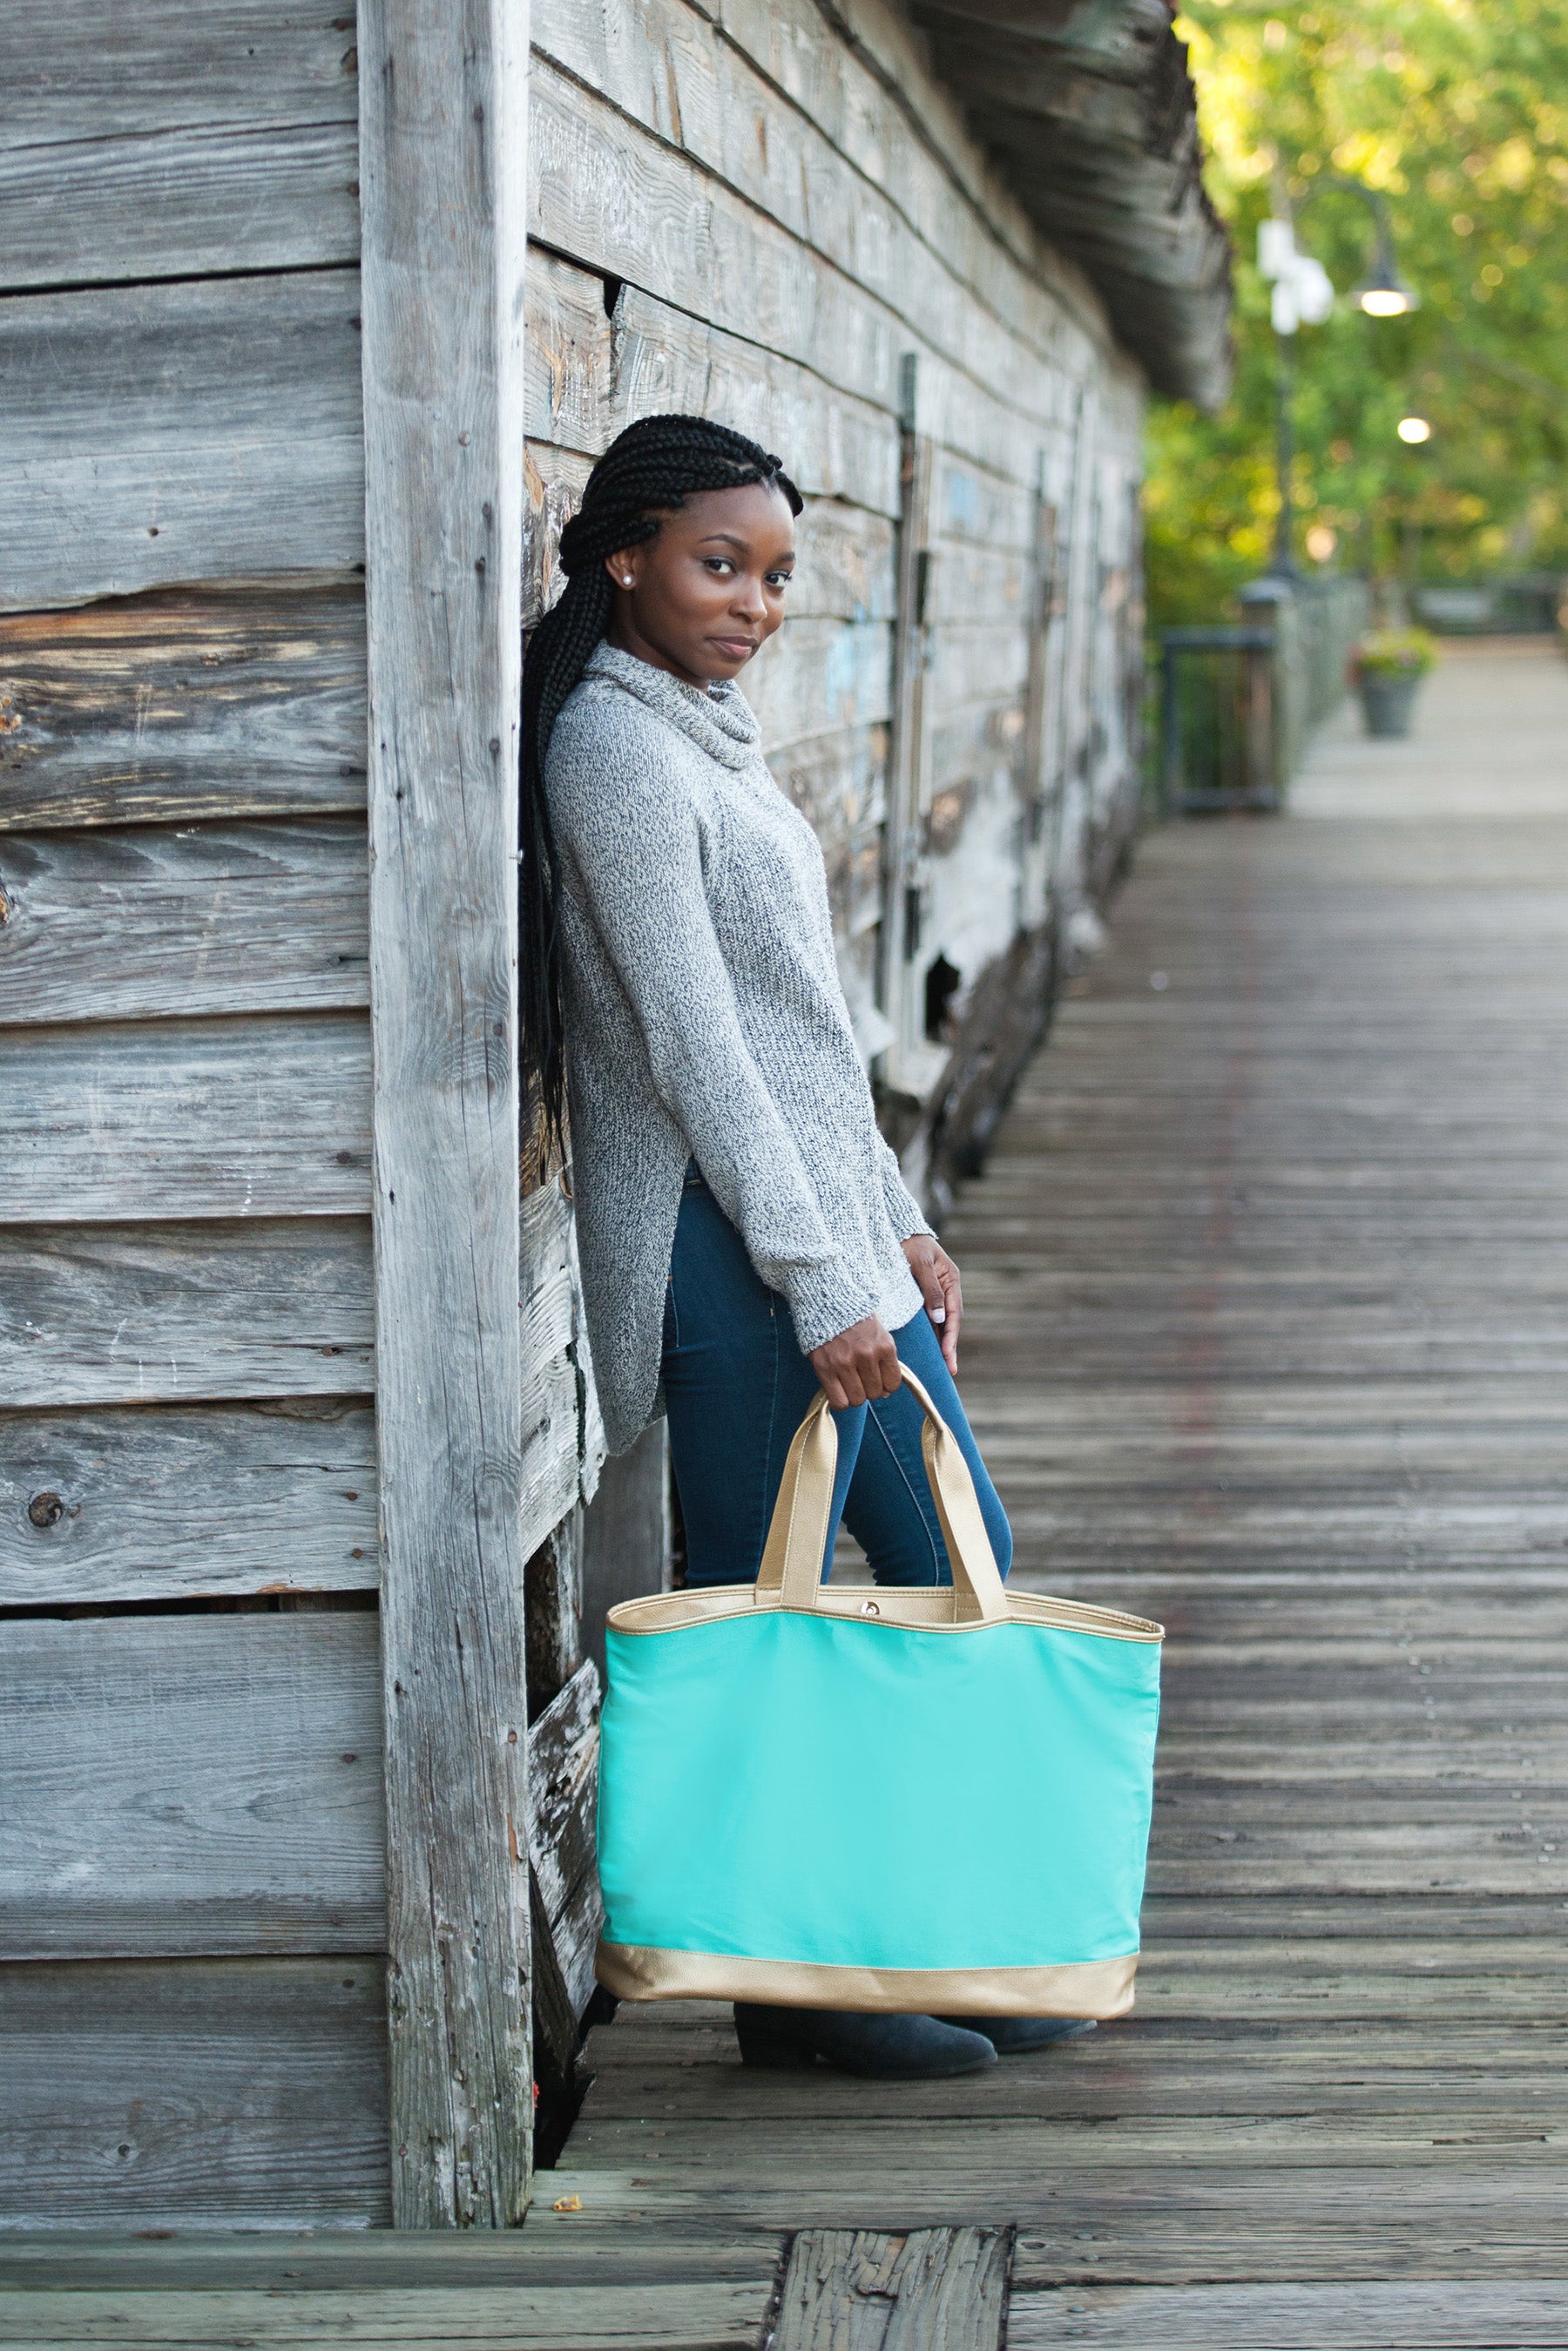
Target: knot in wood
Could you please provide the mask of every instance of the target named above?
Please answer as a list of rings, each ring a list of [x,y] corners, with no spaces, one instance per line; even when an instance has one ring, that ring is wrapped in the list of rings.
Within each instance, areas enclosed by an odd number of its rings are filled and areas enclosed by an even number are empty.
[[[28,1503],[27,1519],[36,1529],[46,1529],[57,1523],[65,1512],[65,1506],[59,1494],[52,1490],[44,1490],[35,1495]]]

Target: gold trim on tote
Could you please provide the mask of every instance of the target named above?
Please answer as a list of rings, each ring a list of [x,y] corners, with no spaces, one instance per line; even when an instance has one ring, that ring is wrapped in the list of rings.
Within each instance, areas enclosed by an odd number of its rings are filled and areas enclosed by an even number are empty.
[[[657,1593],[622,1602],[609,1611],[608,1625],[620,1635],[646,1635],[691,1629],[709,1623],[764,1613],[805,1614],[862,1623],[873,1629],[911,1629],[964,1635],[1003,1628],[979,1620],[955,1621],[954,1591],[948,1586],[856,1586],[824,1584],[810,1610],[788,1607],[779,1594],[750,1584],[710,1586],[671,1593]],[[1005,1625],[1071,1631],[1138,1643],[1161,1643],[1165,1627],[1151,1620],[1072,1600],[1009,1590]]]
[[[863,2012],[926,2013],[1109,2020],[1132,2009],[1137,1953],[1103,1960],[1022,1968],[936,1970],[901,1970],[836,1966],[615,1944],[601,1939],[594,1959],[598,1981],[617,1999],[632,2001],[683,1998],[719,1999]]]

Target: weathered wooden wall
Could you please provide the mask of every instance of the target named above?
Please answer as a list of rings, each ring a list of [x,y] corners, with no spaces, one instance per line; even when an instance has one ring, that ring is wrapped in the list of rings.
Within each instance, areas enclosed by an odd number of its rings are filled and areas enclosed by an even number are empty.
[[[0,1844],[0,2210],[65,2221],[127,2216],[384,2220],[389,2206],[382,1729],[375,1607],[382,1522],[376,1417],[359,105],[354,9],[296,0],[74,0],[31,23],[0,22],[0,455],[7,522],[0,588],[0,1736],[8,1802]],[[520,1238],[521,1416],[505,1552],[526,1559],[591,1490],[600,1442],[580,1343],[569,1202],[553,1181],[524,1202]],[[580,1844],[593,1687],[568,1656],[532,1737],[573,1736],[548,1770],[570,1850]],[[584,1999],[593,1889],[544,1842],[540,1896],[576,2004]],[[521,452],[508,434],[514,550]],[[426,1479],[455,1469],[426,1445]]]
[[[592,458],[633,417],[661,409],[695,408],[739,427],[781,453],[809,498],[789,623],[746,679],[776,774],[822,836],[851,1007],[916,1178],[925,1178],[951,1069],[995,1050],[964,1030],[972,1010],[992,1020],[986,979],[1011,956],[1038,993],[1050,957],[1016,958],[1019,935],[1044,932],[1099,885],[1131,819],[1138,664],[1134,524],[1143,379],[1113,345],[1094,291],[1049,249],[985,160],[903,16],[884,0],[831,9],[799,0],[535,0],[528,412],[532,608],[554,592],[553,544]]]

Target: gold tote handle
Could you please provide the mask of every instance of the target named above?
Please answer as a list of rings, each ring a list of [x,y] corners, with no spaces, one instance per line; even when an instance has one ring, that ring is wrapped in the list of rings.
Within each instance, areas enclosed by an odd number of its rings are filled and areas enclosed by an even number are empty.
[[[756,1585],[758,1599],[779,1595],[786,1607],[812,1611],[818,1606],[838,1450],[837,1430],[824,1393],[818,1392],[790,1445]],[[952,1566],[954,1622],[986,1623],[1006,1621],[1007,1599],[964,1455],[919,1378],[901,1364],[902,1376],[924,1408],[923,1455]]]

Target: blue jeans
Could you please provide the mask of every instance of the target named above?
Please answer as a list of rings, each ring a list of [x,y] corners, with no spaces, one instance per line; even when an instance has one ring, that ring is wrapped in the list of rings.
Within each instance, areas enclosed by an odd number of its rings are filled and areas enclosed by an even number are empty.
[[[761,1282],[737,1234],[695,1169],[687,1170],[666,1295],[663,1364],[671,1455],[685,1531],[687,1583],[692,1585],[754,1582],[789,1447],[820,1383],[799,1344],[788,1302]],[[921,1454],[923,1413],[911,1390],[903,1386],[894,1395],[837,1414],[838,1467],[824,1568],[831,1560],[841,1518],[864,1551],[878,1584],[929,1585],[952,1582],[948,1557]],[[975,1441],[931,1323],[923,1311],[894,1335],[898,1353],[923,1382],[964,1451],[998,1567],[1005,1576],[1013,1552],[1010,1530]]]

